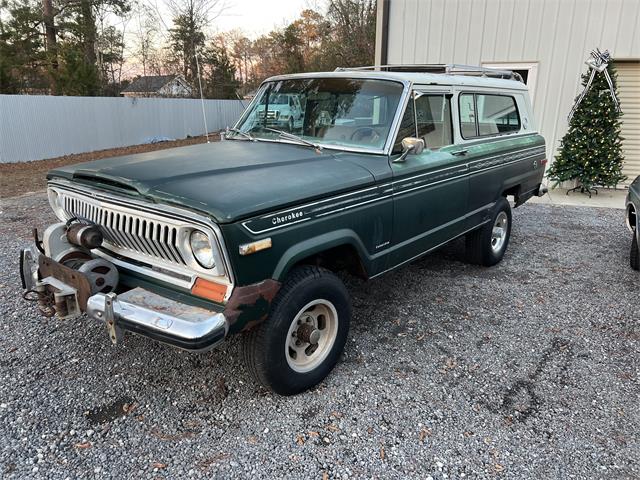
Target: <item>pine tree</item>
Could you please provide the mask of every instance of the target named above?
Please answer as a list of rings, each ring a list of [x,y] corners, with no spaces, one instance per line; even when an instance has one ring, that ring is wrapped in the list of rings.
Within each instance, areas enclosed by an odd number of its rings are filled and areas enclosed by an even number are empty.
[[[236,77],[236,70],[228,55],[224,45],[212,45],[205,53],[203,64],[205,69],[203,83],[204,93],[207,98],[226,99],[234,99],[238,98],[238,91],[240,83]]]
[[[595,186],[615,186],[627,177],[621,172],[624,159],[622,151],[622,139],[620,135],[621,113],[616,108],[604,72],[597,72],[590,89],[579,105],[570,121],[568,130],[562,140],[554,162],[548,172],[548,178],[555,182],[555,186],[564,181],[577,180],[580,189],[588,192]],[[617,97],[617,77],[612,61],[607,67]],[[590,71],[582,75],[582,87],[586,86],[590,75]]]

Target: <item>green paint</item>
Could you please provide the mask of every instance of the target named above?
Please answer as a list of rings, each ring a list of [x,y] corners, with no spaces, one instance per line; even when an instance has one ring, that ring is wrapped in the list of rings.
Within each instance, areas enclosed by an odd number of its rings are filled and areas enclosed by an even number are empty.
[[[375,276],[404,263],[485,222],[493,203],[506,192],[519,192],[524,200],[536,191],[543,177],[544,140],[539,134],[489,137],[408,156],[403,164],[393,162],[399,156],[348,152],[325,149],[320,153],[309,147],[283,143],[231,140],[108,159],[52,170],[47,178],[64,178],[89,184],[156,203],[178,205],[209,216],[218,222],[227,247],[236,284],[242,286],[273,278],[281,281],[292,267],[304,258],[332,247],[349,244],[358,255],[368,275]],[[237,246],[267,237],[271,237],[273,247],[244,257],[239,254]],[[242,324],[261,312],[264,305],[253,305],[242,314]],[[166,292],[173,287],[130,275],[130,283],[151,282]],[[177,294],[192,298],[189,293],[173,289]],[[468,150],[465,156],[454,155],[461,149]]]

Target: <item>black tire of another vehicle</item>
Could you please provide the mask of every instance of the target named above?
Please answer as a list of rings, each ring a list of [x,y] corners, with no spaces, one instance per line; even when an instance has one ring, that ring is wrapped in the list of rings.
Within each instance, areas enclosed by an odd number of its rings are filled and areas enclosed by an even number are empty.
[[[634,230],[633,235],[632,242],[630,250],[630,265],[632,269],[636,270],[640,270],[640,251],[638,243],[637,236],[636,232]]]
[[[480,228],[469,233],[465,236],[466,250],[466,258],[469,263],[487,266],[492,266],[501,261],[507,249],[510,237],[512,220],[511,208],[509,203],[504,197],[500,197],[493,207],[490,221]]]
[[[291,117],[288,122],[288,130],[289,132],[293,132],[294,128],[294,121],[292,117]]]
[[[347,339],[351,314],[350,297],[343,283],[330,271],[314,266],[302,266],[294,269],[288,276],[273,302],[268,319],[245,334],[243,344],[244,360],[250,372],[262,385],[281,395],[293,395],[304,391],[318,384],[329,374],[340,357]],[[305,329],[307,321],[311,327]]]

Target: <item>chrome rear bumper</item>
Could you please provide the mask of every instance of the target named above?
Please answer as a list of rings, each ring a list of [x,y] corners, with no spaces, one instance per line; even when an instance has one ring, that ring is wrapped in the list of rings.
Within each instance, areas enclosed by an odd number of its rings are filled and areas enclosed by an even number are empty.
[[[140,288],[136,288],[119,295],[98,293],[88,298],[86,313],[92,318],[105,322],[112,341],[117,342],[125,330],[145,336],[189,351],[205,351],[213,348],[225,339],[229,328],[227,320],[222,312],[217,312],[179,302]]]

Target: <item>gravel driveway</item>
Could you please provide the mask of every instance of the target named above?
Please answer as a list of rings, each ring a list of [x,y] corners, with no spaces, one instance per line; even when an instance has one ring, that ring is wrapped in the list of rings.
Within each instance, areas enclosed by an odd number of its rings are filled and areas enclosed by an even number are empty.
[[[44,193],[3,200],[0,229],[0,478],[161,478],[165,477],[342,478],[354,477],[435,478],[640,478],[640,329],[638,325],[639,275],[628,267],[629,236],[620,210],[526,205],[515,211],[512,240],[503,263],[490,269],[462,264],[460,241],[370,283],[346,279],[354,300],[354,319],[343,360],[319,388],[292,398],[279,397],[256,387],[242,364],[238,338],[207,354],[189,354],[132,335],[120,346],[111,346],[103,326],[83,318],[68,322],[39,318],[33,306],[22,301],[17,270],[18,249],[29,243],[31,225],[45,226],[52,220]]]

